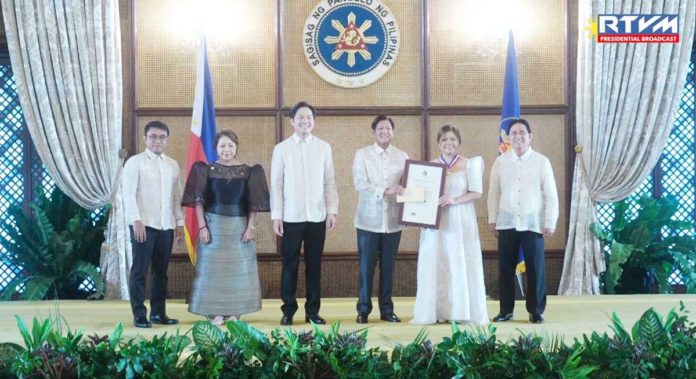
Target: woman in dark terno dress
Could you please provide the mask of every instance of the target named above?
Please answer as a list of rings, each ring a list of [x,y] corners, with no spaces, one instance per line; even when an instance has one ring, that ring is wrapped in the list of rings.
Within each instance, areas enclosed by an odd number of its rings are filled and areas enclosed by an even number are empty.
[[[200,228],[196,272],[189,304],[189,311],[207,317],[213,323],[220,326],[225,320],[237,320],[241,315],[261,310],[261,294],[256,254],[255,231],[256,213],[269,211],[269,194],[264,172],[260,165],[249,166],[237,160],[238,136],[230,130],[223,130],[216,135],[215,142],[218,160],[210,164],[198,162],[192,166],[185,188],[182,205],[195,208]]]

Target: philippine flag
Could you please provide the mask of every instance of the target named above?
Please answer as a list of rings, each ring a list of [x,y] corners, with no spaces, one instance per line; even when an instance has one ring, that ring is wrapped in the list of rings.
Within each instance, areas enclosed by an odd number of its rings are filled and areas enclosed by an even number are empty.
[[[208,65],[206,41],[203,33],[201,33],[197,65],[196,85],[188,147],[188,153],[186,167],[186,178],[189,174],[192,166],[197,161],[210,162],[215,160],[216,153],[214,143],[216,132],[216,120],[211,77]],[[185,232],[186,242],[191,262],[195,264],[197,255],[196,244],[198,238],[199,228],[195,208],[185,207]]]

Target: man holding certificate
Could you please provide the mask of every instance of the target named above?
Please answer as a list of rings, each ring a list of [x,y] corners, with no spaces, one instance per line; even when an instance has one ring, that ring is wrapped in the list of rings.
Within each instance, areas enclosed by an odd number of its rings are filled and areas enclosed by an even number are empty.
[[[398,223],[398,209],[395,196],[403,194],[403,187],[399,184],[403,173],[405,162],[408,158],[407,154],[391,145],[395,126],[392,119],[381,114],[375,118],[371,125],[373,132],[375,143],[356,152],[352,171],[355,189],[359,192],[359,201],[355,219],[359,260],[359,295],[356,323],[365,324],[372,309],[371,301],[374,271],[378,260],[380,269],[379,307],[381,320],[391,322],[401,322],[393,310],[392,289],[394,265],[401,235],[401,227]]]

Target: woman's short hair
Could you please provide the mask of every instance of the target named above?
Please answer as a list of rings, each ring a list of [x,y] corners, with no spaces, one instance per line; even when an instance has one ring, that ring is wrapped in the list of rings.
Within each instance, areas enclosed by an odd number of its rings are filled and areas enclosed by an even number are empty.
[[[216,134],[214,142],[215,144],[216,149],[217,147],[219,142],[222,137],[226,137],[233,141],[237,147],[239,146],[238,139],[238,135],[237,137],[236,133],[229,129],[223,129]]]
[[[458,140],[460,146],[462,142],[460,133],[457,127],[453,125],[449,124],[446,124],[441,127],[438,132],[437,136],[437,140],[438,144],[441,139],[446,133],[451,132],[455,135]]]

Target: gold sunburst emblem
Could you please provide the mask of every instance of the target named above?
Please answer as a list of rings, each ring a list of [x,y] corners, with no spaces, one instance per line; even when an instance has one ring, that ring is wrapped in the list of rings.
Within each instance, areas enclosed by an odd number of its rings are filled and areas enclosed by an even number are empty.
[[[504,154],[505,153],[509,150],[511,144],[510,143],[509,138],[505,131],[504,130],[500,130],[500,137],[502,142],[500,144],[499,148],[500,152]]]
[[[336,44],[336,48],[331,57],[332,60],[337,60],[341,58],[344,53],[348,55],[347,63],[349,67],[355,66],[355,53],[359,54],[366,61],[371,59],[371,55],[367,48],[367,44],[375,44],[380,40],[374,36],[365,36],[365,32],[372,26],[371,20],[365,20],[358,28],[356,25],[356,15],[352,12],[347,16],[348,25],[344,27],[341,22],[335,19],[331,21],[333,28],[337,30],[339,34],[338,36],[328,36],[323,40],[328,44]]]

